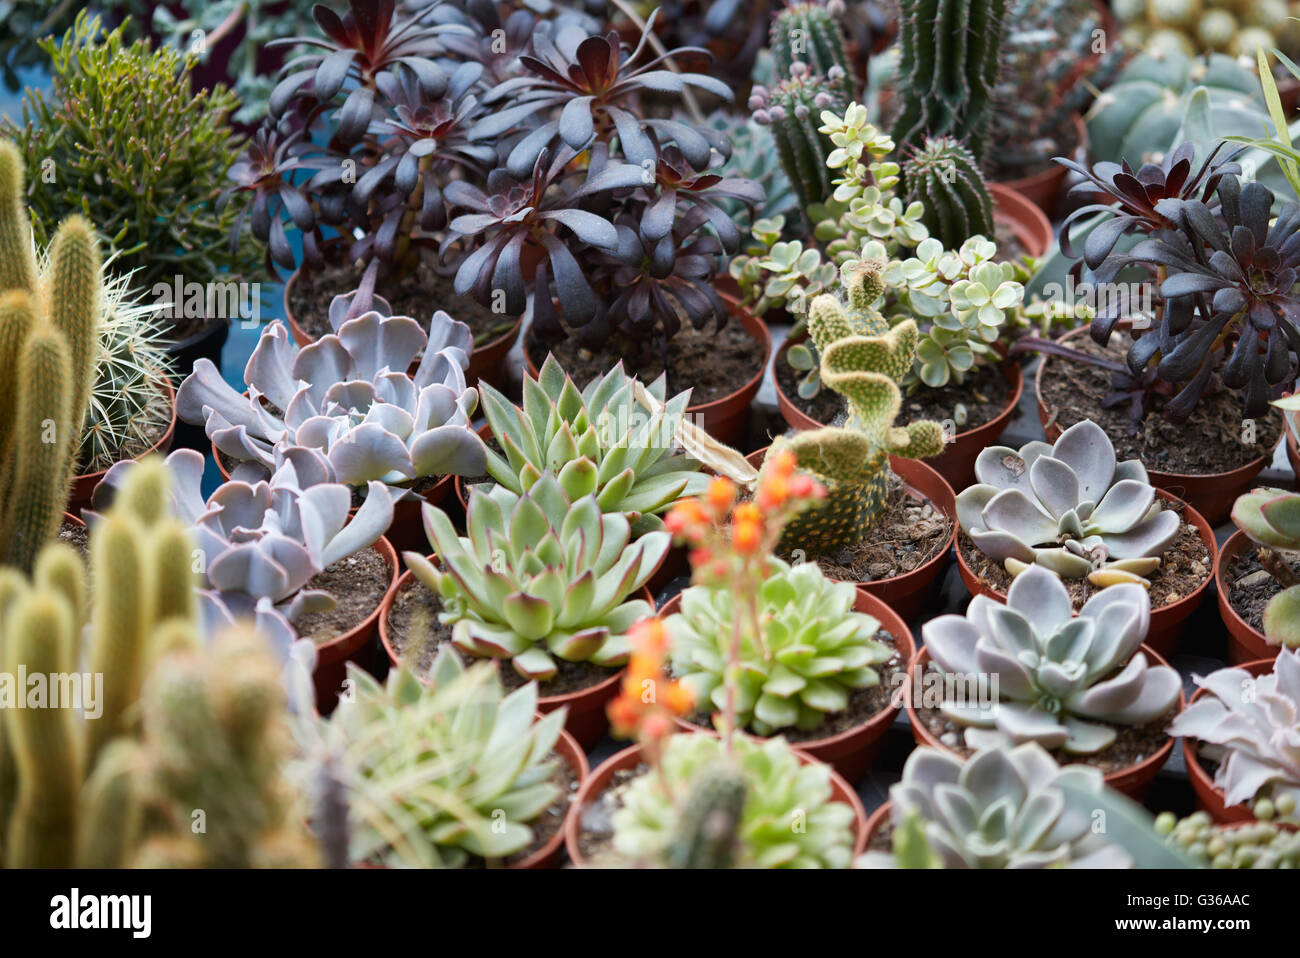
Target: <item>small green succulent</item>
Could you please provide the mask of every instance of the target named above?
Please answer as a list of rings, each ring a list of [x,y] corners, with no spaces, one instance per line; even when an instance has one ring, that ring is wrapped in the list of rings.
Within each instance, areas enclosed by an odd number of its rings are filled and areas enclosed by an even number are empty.
[[[874,639],[880,624],[876,618],[853,610],[856,592],[852,584],[827,579],[815,563],[788,564],[774,558],[770,574],[759,591],[759,623],[742,629],[741,664],[735,705],[738,726],[766,736],[793,725],[807,731],[820,725],[827,715],[846,709],[851,690],[879,685],[880,677],[874,668],[892,658],[895,651]],[[693,586],[683,591],[680,612],[665,619],[671,640],[673,670],[698,703],[710,702],[720,710],[725,704],[724,676],[735,614],[734,595],[729,585]]]
[[[680,833],[680,823],[689,803],[674,801],[674,795],[686,795],[698,776],[713,774],[719,763],[734,762],[749,787],[736,833],[735,868],[847,868],[851,862],[854,812],[847,804],[832,801],[829,766],[813,762],[804,764],[783,738],[756,740],[739,734],[732,739],[732,754],[728,756],[720,739],[704,734],[673,735],[664,743],[661,774],[646,774],[632,779],[624,794],[624,806],[613,814],[614,850],[634,863],[666,863]]]
[[[1266,605],[1262,623],[1267,640],[1272,644],[1292,648],[1300,647],[1300,578],[1295,575],[1290,564],[1279,552],[1300,552],[1300,494],[1280,489],[1264,487],[1237,498],[1232,511],[1232,520],[1259,549],[1261,564],[1282,588]]]
[[[511,660],[516,671],[527,679],[548,680],[558,672],[555,658],[573,662],[586,661],[611,667],[624,664],[630,650],[626,632],[637,620],[654,612],[647,601],[630,598],[659,567],[672,541],[666,531],[649,532],[630,544],[630,523],[622,512],[603,512],[596,493],[596,467],[588,461],[582,467],[565,469],[558,478],[546,471],[520,495],[501,485],[471,489],[466,522],[467,536],[459,536],[447,515],[435,506],[424,505],[424,525],[439,564],[410,551],[403,556],[416,577],[443,600],[442,622],[452,627],[453,642],[472,654]]]

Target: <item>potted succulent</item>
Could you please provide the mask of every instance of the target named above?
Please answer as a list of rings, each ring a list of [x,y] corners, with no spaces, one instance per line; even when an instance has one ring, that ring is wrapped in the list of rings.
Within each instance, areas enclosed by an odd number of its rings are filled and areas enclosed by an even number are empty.
[[[1217,823],[1276,818],[1297,823],[1297,802],[1300,798],[1300,754],[1295,743],[1295,728],[1300,715],[1300,652],[1284,648],[1274,660],[1264,660],[1218,670],[1205,677],[1193,676],[1199,688],[1187,708],[1168,729],[1171,735],[1183,735],[1186,767],[1199,803]]]
[[[271,474],[285,458],[292,458],[304,487],[318,482],[341,483],[355,488],[359,499],[376,479],[397,502],[392,534],[400,546],[420,543],[418,512],[421,503],[442,501],[451,487],[453,475],[481,475],[485,464],[483,442],[470,426],[478,392],[465,383],[471,330],[439,310],[431,319],[428,334],[413,318],[391,315],[385,300],[373,296],[370,310],[348,319],[350,297],[336,297],[329,310],[332,333],[300,349],[278,319],[265,328],[243,374],[249,391],[243,396],[225,381],[214,364],[202,358],[178,391],[177,404],[181,418],[204,426],[218,463],[227,477],[258,479]]]
[[[1153,625],[1144,640],[1166,655],[1173,649],[1212,576],[1217,551],[1212,529],[1192,508],[1152,485],[1138,460],[1117,461],[1110,437],[1096,424],[1086,420],[1065,430],[1053,445],[1034,440],[1018,450],[995,446],[982,452],[976,464],[977,482],[955,498],[959,523],[958,557],[962,578],[971,593],[1002,598],[1011,582],[1032,565],[1048,568],[1065,579],[1074,609],[1115,583],[1130,582],[1149,591]]]
[[[1188,857],[1202,866],[1219,869],[1300,868],[1300,839],[1295,825],[1283,822],[1248,820],[1220,823],[1214,821],[1208,812],[1201,810],[1180,820],[1171,812],[1164,812],[1155,819],[1155,828],[1174,847],[1185,849]]]
[[[1275,657],[1279,649],[1300,647],[1300,634],[1296,632],[1300,614],[1293,603],[1300,592],[1293,553],[1300,550],[1300,539],[1291,517],[1300,506],[1300,494],[1269,488],[1258,488],[1236,500],[1231,517],[1238,528],[1222,547],[1215,573],[1221,614],[1230,634],[1229,663],[1234,664]]]
[[[1259,182],[1241,183],[1239,164],[1219,159],[1217,148],[1193,171],[1194,149],[1190,142],[1169,153],[1160,165],[1146,164],[1136,171],[1127,165],[1101,164],[1085,173],[1091,186],[1116,198],[1113,207],[1087,206],[1074,216],[1101,211],[1107,217],[1087,238],[1082,258],[1102,284],[1116,284],[1089,328],[1092,341],[1075,346],[1039,341],[1029,345],[1047,354],[1038,373],[1040,414],[1050,435],[1085,418],[1099,422],[1126,453],[1147,464],[1153,483],[1185,498],[1212,522],[1219,522],[1264,465],[1285,428],[1280,414],[1269,409],[1269,399],[1295,379],[1287,356],[1300,345],[1297,305],[1291,294],[1297,260],[1290,241],[1300,228],[1300,205],[1287,203],[1270,224],[1273,193]],[[1149,313],[1120,272],[1134,268],[1156,281]],[[1125,317],[1129,344],[1121,349],[1111,345],[1112,335]],[[1213,441],[1187,444],[1188,429]],[[1132,250],[1118,241],[1125,234],[1139,237]],[[1061,248],[1070,256],[1068,221]]]
[[[568,729],[584,747],[600,736],[605,726],[602,706],[615,693],[620,669],[629,654],[627,631],[655,608],[643,588],[665,557],[671,539],[666,531],[651,531],[632,541],[630,522],[621,512],[603,512],[596,493],[597,472],[588,466],[540,475],[522,494],[500,485],[471,489],[466,521],[467,536],[459,536],[444,511],[426,504],[423,519],[433,553],[431,559],[413,551],[402,554],[410,573],[401,580],[382,617],[382,639],[393,663],[406,662],[419,674],[439,644],[453,643],[468,654],[499,660],[503,681],[513,686],[536,679],[542,692],[538,707],[545,712],[568,706]],[[412,635],[410,625],[417,613],[438,620],[428,636]]]
[[[1069,592],[1056,574],[1035,562],[1013,580],[1004,604],[981,594],[974,597],[965,615],[943,615],[923,625],[924,646],[911,663],[908,680],[917,693],[907,697],[906,704],[917,743],[969,756],[974,749],[1007,742],[1035,741],[1058,756],[1100,768],[1113,788],[1141,798],[1174,747],[1164,728],[1183,705],[1180,675],[1143,642],[1150,623],[1150,602],[1145,588],[1132,582],[1113,585],[1092,596],[1075,617]]]
[[[192,75],[198,59],[167,48],[154,50],[148,40],[127,41],[123,26],[101,35],[100,19],[83,11],[61,40],[48,36],[40,45],[50,55],[54,86],[51,99],[35,89],[26,96],[23,125],[0,120],[0,135],[15,141],[24,156],[41,158],[43,174],[28,195],[39,247],[48,244],[47,228],[70,214],[81,213],[97,224],[108,245],[114,270],[130,277],[135,297],[145,297],[166,311],[165,339],[179,369],[186,370],[200,356],[218,359],[232,319],[256,319],[261,306],[240,292],[237,315],[221,315],[217,305],[229,305],[226,294],[213,295],[213,283],[225,290],[250,282],[257,267],[257,255],[244,245],[228,246],[220,239],[236,229],[234,211],[217,209],[225,171],[238,153],[238,138],[228,121],[239,101],[223,87],[193,92]],[[177,302],[175,289],[202,288],[205,295],[192,301]],[[143,111],[150,117],[145,125],[130,122]]]
[[[407,668],[394,668],[383,685],[356,665],[349,666],[351,699],[328,719],[311,718],[309,761],[302,761],[299,778],[324,777],[326,784],[312,826],[328,845],[339,817],[327,811],[340,805],[350,824],[342,838],[348,867],[466,868],[477,864],[517,869],[553,867],[562,849],[562,825],[573,797],[588,775],[585,755],[563,730],[564,709],[539,716],[537,685],[531,682],[506,694],[493,666],[481,663],[466,667],[452,648],[441,648],[423,684]]]

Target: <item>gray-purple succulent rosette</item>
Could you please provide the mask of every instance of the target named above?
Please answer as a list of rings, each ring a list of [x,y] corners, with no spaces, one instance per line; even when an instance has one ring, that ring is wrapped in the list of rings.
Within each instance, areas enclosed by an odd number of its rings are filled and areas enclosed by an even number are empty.
[[[1033,741],[1048,749],[1083,755],[1099,753],[1116,741],[1118,726],[1142,726],[1167,714],[1178,701],[1182,683],[1174,668],[1153,663],[1140,648],[1150,624],[1149,597],[1142,585],[1123,583],[1097,591],[1074,617],[1070,594],[1058,576],[1041,565],[1032,565],[1012,581],[1005,604],[985,596],[975,596],[964,615],[942,615],[923,626],[923,638],[932,660],[945,675],[971,677],[974,681],[945,683],[941,713],[963,728],[964,745],[974,749]]]
[[[1095,585],[1151,574],[1181,530],[1182,520],[1176,511],[1163,508],[1140,460],[1117,461],[1113,444],[1102,428],[1087,419],[1065,430],[1053,444],[1034,440],[1017,450],[999,445],[982,450],[974,466],[978,482],[962,492],[956,500],[960,527],[983,554],[1001,563],[1015,576],[1028,565],[1039,564],[1066,578],[1094,577]],[[1110,573],[1097,580],[1097,572]]]
[[[474,339],[468,327],[440,310],[433,315],[428,334],[414,318],[393,315],[386,301],[374,296],[372,308],[351,319],[347,317],[351,297],[339,296],[330,304],[329,317],[333,332],[300,349],[280,320],[267,325],[243,373],[249,394],[242,395],[226,382],[213,362],[201,358],[176,394],[178,414],[184,421],[202,425],[218,451],[237,463],[230,476],[250,482],[269,477],[284,458],[294,463],[302,487],[324,482],[363,487],[376,479],[404,497],[413,494],[404,486],[419,478],[449,475],[482,475],[486,470],[485,446],[471,425],[479,394],[466,384],[465,372]]]

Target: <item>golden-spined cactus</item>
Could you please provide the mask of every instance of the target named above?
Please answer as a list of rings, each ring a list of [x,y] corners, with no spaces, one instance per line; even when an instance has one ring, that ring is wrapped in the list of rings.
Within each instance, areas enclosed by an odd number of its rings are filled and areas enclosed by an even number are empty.
[[[777,440],[772,451],[784,448],[794,452],[800,467],[816,476],[826,487],[829,495],[821,507],[801,514],[787,526],[783,544],[819,553],[849,547],[863,539],[886,505],[889,483],[889,455],[917,458],[940,454],[946,440],[940,423],[928,420],[895,426],[902,400],[898,384],[914,362],[918,333],[914,320],[904,320],[892,328],[876,307],[881,291],[880,264],[863,260],[846,265],[842,272],[846,302],[827,294],[816,297],[809,310],[808,329],[820,356],[822,382],[845,398],[849,416],[845,424],[800,433]]]

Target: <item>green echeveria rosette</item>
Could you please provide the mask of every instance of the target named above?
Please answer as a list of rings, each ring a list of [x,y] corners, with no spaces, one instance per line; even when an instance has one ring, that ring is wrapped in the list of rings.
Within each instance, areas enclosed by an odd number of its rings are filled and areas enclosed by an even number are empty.
[[[1262,548],[1269,563],[1266,567],[1270,573],[1286,574],[1289,568],[1284,559],[1267,555],[1272,549],[1300,553],[1300,493],[1267,487],[1257,489],[1238,498],[1232,510],[1232,520],[1250,540]],[[1280,583],[1285,587],[1270,599],[1263,613],[1263,630],[1268,642],[1290,648],[1300,647],[1300,584],[1288,581]]]
[[[852,690],[877,686],[881,679],[875,668],[892,658],[895,650],[873,639],[880,627],[877,618],[853,610],[857,592],[852,584],[827,580],[815,563],[787,564],[775,559],[759,591],[759,620],[756,631],[747,620],[742,626],[741,667],[735,704],[738,726],[766,736],[793,725],[802,731],[816,729],[829,715],[846,709]],[[729,584],[690,587],[682,593],[680,612],[664,620],[670,636],[673,671],[700,707],[724,708],[726,693],[723,683],[736,609]]]
[[[403,556],[418,580],[438,595],[444,607],[439,619],[451,628],[455,645],[476,655],[510,660],[520,676],[544,681],[556,676],[558,659],[614,667],[624,663],[630,651],[627,632],[638,619],[654,614],[650,603],[630,598],[658,569],[672,541],[667,531],[649,532],[632,542],[629,521],[621,512],[603,512],[596,495],[596,468],[588,462],[584,468],[566,470],[560,478],[545,472],[521,495],[501,486],[471,489],[466,524],[467,536],[459,536],[447,515],[433,506],[424,506],[424,525],[438,563],[410,551]]]

